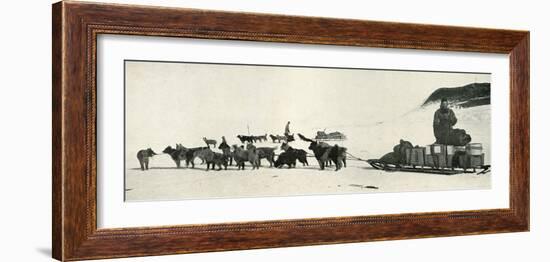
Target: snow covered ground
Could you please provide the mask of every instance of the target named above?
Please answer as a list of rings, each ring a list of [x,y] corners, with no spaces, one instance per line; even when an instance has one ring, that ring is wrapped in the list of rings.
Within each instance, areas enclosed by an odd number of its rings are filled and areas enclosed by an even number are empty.
[[[138,145],[127,145],[125,191],[127,201],[169,200],[217,198],[225,198],[302,195],[395,192],[446,190],[491,189],[491,172],[483,175],[463,174],[449,176],[443,175],[400,172],[386,172],[373,169],[364,161],[348,161],[348,167],[336,172],[331,168],[320,172],[315,158],[308,158],[310,167],[303,167],[299,163],[296,169],[284,169],[269,168],[267,161],[263,160],[260,170],[251,170],[249,165],[245,171],[238,171],[234,166],[225,171],[205,171],[205,165],[196,165],[196,169],[184,168],[176,169],[175,165],[168,155],[160,155],[153,157],[150,164],[151,170],[141,171],[135,155]],[[410,141],[415,145],[425,146],[434,142],[432,127],[433,114],[438,106],[432,106],[417,108],[393,119],[358,119],[356,124],[323,127],[315,126],[308,127],[297,124],[293,125],[292,132],[301,133],[309,137],[314,137],[316,131],[326,128],[326,132],[339,131],[345,133],[348,140],[335,142],[339,145],[347,147],[349,153],[362,159],[378,158],[389,151],[402,139]],[[486,164],[490,163],[491,156],[490,121],[490,105],[462,109],[454,108],[459,123],[454,127],[465,129],[472,137],[474,143],[482,143],[486,157]],[[227,126],[224,134],[230,144],[237,144],[236,134],[243,133],[238,130],[227,131]],[[151,146],[159,154],[167,146],[166,141],[152,141]],[[181,141],[173,141],[172,146],[177,142],[181,142],[187,146],[203,146],[203,142],[197,137],[193,144]],[[308,143],[299,140],[292,143],[293,147],[307,150]],[[280,146],[269,141],[256,146]],[[282,133],[273,131],[274,134]]]

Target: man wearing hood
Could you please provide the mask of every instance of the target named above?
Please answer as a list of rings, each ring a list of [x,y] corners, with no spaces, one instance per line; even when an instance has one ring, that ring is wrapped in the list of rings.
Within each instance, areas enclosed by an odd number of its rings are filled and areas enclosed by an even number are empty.
[[[451,144],[452,134],[452,130],[453,126],[457,123],[457,119],[453,111],[448,106],[448,102],[446,98],[442,98],[441,101],[440,108],[435,112],[434,116],[433,125],[433,129],[437,144]]]

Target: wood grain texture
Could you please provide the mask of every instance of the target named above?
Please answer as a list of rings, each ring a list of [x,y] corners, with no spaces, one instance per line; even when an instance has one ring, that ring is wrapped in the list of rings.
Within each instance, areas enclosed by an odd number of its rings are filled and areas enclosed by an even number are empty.
[[[529,33],[526,33],[524,38],[519,42],[510,53],[510,159],[510,205],[512,210],[515,210],[517,217],[522,219],[522,224],[523,222],[528,229],[529,225],[529,213],[530,209],[529,198],[530,189],[529,166],[530,159],[529,154],[530,146],[530,92],[529,88],[530,82],[530,58]]]
[[[90,259],[199,252],[368,241],[523,231],[529,230],[529,32],[522,31],[381,22],[228,12],[74,2],[61,2],[53,5],[53,31],[52,60],[53,64],[52,99],[53,206],[52,235],[53,257],[62,261]],[[326,218],[312,218],[292,220],[136,228],[98,229],[96,223],[97,194],[96,175],[96,37],[101,34],[116,34],[258,41],[431,50],[501,53],[510,54],[510,158],[510,208],[489,210]]]
[[[57,258],[61,257],[62,251],[62,229],[63,218],[61,210],[63,201],[62,178],[62,169],[61,165],[62,153],[61,147],[62,135],[62,130],[61,126],[62,122],[61,112],[62,100],[61,91],[62,85],[61,77],[62,79],[62,35],[61,30],[62,26],[61,11],[61,5],[54,5],[52,9],[52,88],[52,175],[52,204],[52,256]]]

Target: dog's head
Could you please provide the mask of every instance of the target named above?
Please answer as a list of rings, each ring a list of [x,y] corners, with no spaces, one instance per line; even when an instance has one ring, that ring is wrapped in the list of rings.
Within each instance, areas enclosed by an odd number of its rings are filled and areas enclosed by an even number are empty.
[[[248,143],[246,146],[246,149],[251,151],[255,151],[256,149],[256,148],[252,143]]]
[[[313,150],[319,147],[319,144],[317,142],[313,141],[314,142],[311,142],[308,148],[308,149]]]
[[[151,157],[155,155],[158,155],[150,148],[148,148],[147,151],[147,155]]]
[[[302,140],[308,142],[310,142],[309,148],[307,149],[314,150],[319,147],[319,143],[316,141],[312,139],[308,138],[303,135],[299,133],[298,132],[298,137]]]
[[[170,153],[176,150],[174,149],[170,146],[168,146],[161,152],[169,154]]]

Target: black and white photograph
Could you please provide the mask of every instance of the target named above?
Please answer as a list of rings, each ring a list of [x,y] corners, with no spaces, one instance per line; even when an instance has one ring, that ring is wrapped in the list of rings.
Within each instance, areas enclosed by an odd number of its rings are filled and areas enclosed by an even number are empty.
[[[421,71],[392,69],[320,67],[254,64],[232,64],[179,61],[124,60],[124,95],[125,201],[141,201],[344,194],[491,189],[491,74],[484,72]]]
[[[61,261],[312,262],[354,261],[407,262],[543,261],[550,238],[550,178],[546,165],[550,147],[549,101],[550,33],[548,9],[544,1],[497,2],[466,0],[458,2],[389,0],[385,1],[323,1],[177,0],[161,1],[139,0],[6,1],[2,10],[2,91],[0,98],[2,153],[2,225],[0,261]]]

